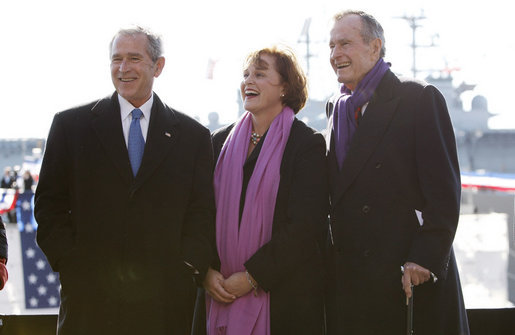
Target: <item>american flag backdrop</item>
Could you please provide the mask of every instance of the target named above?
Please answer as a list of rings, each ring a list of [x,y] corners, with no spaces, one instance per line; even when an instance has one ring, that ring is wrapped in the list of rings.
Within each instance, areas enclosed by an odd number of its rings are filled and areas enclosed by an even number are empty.
[[[28,191],[19,194],[17,205],[18,222],[20,233],[24,282],[25,302],[26,309],[55,308],[59,306],[60,300],[59,289],[60,291],[60,284],[58,274],[53,272],[43,253],[36,243],[36,233],[37,225],[34,218],[33,211],[33,192]]]
[[[14,209],[17,200],[18,194],[15,189],[6,189],[2,188],[1,190],[0,188],[0,214],[3,214],[8,212]]]

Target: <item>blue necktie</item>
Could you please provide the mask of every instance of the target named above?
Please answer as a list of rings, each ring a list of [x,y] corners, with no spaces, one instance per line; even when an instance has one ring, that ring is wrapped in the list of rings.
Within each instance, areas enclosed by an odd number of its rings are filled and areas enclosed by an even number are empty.
[[[128,152],[131,165],[134,177],[136,175],[141,163],[144,150],[145,142],[142,133],[140,125],[140,119],[142,115],[142,111],[139,109],[134,109],[132,112],[132,119],[129,131],[128,144]]]

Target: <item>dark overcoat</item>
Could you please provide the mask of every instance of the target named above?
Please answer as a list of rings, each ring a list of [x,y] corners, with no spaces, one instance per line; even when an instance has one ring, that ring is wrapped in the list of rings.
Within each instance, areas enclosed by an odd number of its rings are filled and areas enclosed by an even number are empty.
[[[327,299],[328,334],[406,334],[406,299],[401,283],[401,266],[406,262],[414,262],[432,271],[439,278],[436,283],[427,283],[415,288],[414,334],[467,334],[468,329],[459,278],[452,249],[452,244],[458,222],[460,202],[460,176],[453,130],[444,98],[434,86],[398,78],[389,70],[382,79],[362,117],[341,170],[337,166],[332,135],[328,143],[328,161],[331,203],[330,218],[333,242]],[[333,105],[329,103],[328,111],[331,116]]]
[[[154,98],[143,159],[137,175],[133,177],[122,129],[118,97],[116,93],[109,97],[93,103],[56,114],[49,134],[35,198],[35,214],[38,224],[37,240],[54,270],[58,272],[62,286],[59,319],[59,334],[186,334],[190,331],[195,290],[191,269],[184,264],[186,260],[204,275],[212,257],[209,243],[214,233],[214,200],[212,188],[212,173],[213,157],[209,131],[191,118],[167,106],[154,93]]]
[[[256,280],[261,288],[270,293],[271,334],[298,334],[315,335],[324,333],[323,285],[324,271],[322,255],[324,231],[327,231],[328,198],[328,185],[324,137],[295,118],[284,152],[280,169],[280,180],[274,214],[271,241],[262,246],[244,265]],[[231,125],[216,132],[213,136],[214,153],[217,158],[232,127]],[[247,169],[254,164],[258,157],[254,151],[244,165],[244,174],[252,173]]]

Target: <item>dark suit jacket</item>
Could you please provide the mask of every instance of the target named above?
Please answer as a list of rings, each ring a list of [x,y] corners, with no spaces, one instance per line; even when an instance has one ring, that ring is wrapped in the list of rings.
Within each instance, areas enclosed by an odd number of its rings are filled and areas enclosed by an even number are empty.
[[[271,334],[303,334],[310,335],[323,334],[324,329],[323,316],[323,284],[324,274],[321,253],[323,232],[327,223],[328,205],[328,190],[324,140],[321,134],[316,133],[302,122],[295,118],[281,163],[279,188],[275,207],[271,241],[262,246],[244,265],[262,288],[271,294]],[[224,142],[233,126],[229,126],[221,129],[213,135],[215,157],[218,157]]]
[[[328,159],[331,191],[331,226],[334,243],[328,302],[328,321],[330,334],[400,334],[405,331],[405,297],[402,289],[400,266],[408,261],[417,263],[435,273],[439,279],[436,284],[425,284],[415,288],[415,334],[458,334],[458,327],[466,327],[466,318],[458,275],[451,248],[459,216],[461,183],[454,135],[444,98],[437,89],[424,83],[400,80],[389,70],[382,79],[365,111],[351,144],[341,171],[338,171],[334,149],[334,140],[331,138]],[[424,224],[420,226],[415,210],[422,212]]]
[[[212,257],[209,242],[214,234],[214,200],[212,188],[212,172],[213,158],[209,132],[193,119],[168,107],[155,94],[143,159],[137,176],[133,178],[122,128],[117,93],[108,98],[56,114],[49,135],[35,199],[35,214],[38,224],[37,240],[54,270],[59,272],[62,286],[59,325],[62,334],[186,334],[191,326],[191,315],[195,289],[192,280],[192,271],[185,266],[183,260],[193,265],[204,275]]]
[[[15,181],[16,181],[15,178],[10,177],[8,181],[5,180],[5,176],[3,176],[1,177],[0,188],[13,188]]]

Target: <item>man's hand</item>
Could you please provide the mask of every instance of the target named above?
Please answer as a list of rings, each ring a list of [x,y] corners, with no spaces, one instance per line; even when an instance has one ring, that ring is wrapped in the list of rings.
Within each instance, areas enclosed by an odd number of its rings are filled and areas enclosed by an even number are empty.
[[[237,297],[233,294],[227,292],[223,286],[224,279],[223,275],[219,272],[211,268],[209,268],[203,283],[203,285],[207,293],[217,301],[224,303],[232,303]]]
[[[403,267],[403,275],[401,279],[402,285],[408,300],[412,295],[411,285],[417,286],[428,281],[431,277],[431,272],[427,269],[415,263],[410,262],[406,262]]]

